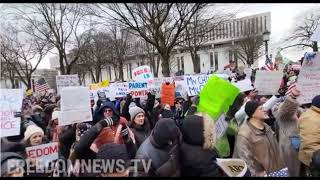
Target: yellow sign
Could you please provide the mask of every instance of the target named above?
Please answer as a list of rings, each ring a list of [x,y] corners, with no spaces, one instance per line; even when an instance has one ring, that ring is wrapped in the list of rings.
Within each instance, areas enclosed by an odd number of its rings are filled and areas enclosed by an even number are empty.
[[[30,90],[26,90],[26,96],[31,96],[32,94],[32,89],[28,89]]]
[[[107,87],[109,85],[109,81],[108,80],[104,80],[100,82],[99,85],[100,88]]]
[[[99,88],[99,84],[90,84],[89,87],[90,90],[95,90]]]

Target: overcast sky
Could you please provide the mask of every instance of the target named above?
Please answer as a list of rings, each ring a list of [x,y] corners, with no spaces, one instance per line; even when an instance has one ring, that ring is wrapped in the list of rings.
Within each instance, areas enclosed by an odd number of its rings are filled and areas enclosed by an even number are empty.
[[[320,8],[320,3],[305,3],[307,4],[299,3],[246,3],[246,4],[242,3],[240,4],[236,4],[237,6],[241,6],[241,12],[236,16],[239,17],[248,16],[250,15],[267,12],[271,12],[271,33],[269,45],[269,53],[271,53],[275,56],[278,48],[282,47],[284,46],[283,41],[292,30],[295,24],[295,20],[297,16],[302,15],[300,14],[309,9],[317,7]],[[297,48],[290,48],[281,52],[281,54],[292,60],[296,60],[300,59],[303,55],[305,51]],[[45,60],[40,63],[39,68],[50,68],[49,57],[53,57],[55,55],[49,55]],[[285,45],[290,45],[289,43]]]

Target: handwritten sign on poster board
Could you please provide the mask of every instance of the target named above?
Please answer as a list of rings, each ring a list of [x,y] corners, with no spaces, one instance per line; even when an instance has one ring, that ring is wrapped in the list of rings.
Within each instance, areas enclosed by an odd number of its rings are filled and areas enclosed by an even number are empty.
[[[77,74],[72,74],[74,75],[62,75],[56,76],[56,80],[57,90],[58,94],[59,94],[62,88],[65,87],[73,86],[77,86],[81,85],[79,83],[79,78]]]
[[[305,59],[304,61],[298,77],[297,86],[297,87],[300,91],[300,96],[298,96],[297,100],[302,104],[311,103],[313,98],[318,95],[320,94],[320,53],[315,54],[317,55],[308,63]]]
[[[161,90],[161,104],[166,105],[164,104],[168,104],[173,107],[174,103],[175,87],[173,83],[168,84],[168,86],[166,83],[162,83]]]
[[[58,120],[59,126],[63,126],[71,124],[83,122],[92,121],[91,109],[90,100],[90,92],[88,88],[86,87],[76,86],[74,87],[66,87],[61,90],[61,116]]]
[[[189,96],[193,96],[198,95],[198,94],[201,90],[209,78],[209,75],[191,75],[187,76],[184,76],[184,82],[185,88],[187,91]]]
[[[23,90],[21,89],[0,89],[0,126],[0,137],[5,137],[19,135],[20,133],[20,121],[21,121],[20,117],[15,117],[15,113],[17,112],[21,112],[23,97]]]
[[[282,72],[278,71],[262,71],[260,70],[256,72],[256,76],[254,85],[257,90],[259,95],[275,95],[277,92],[279,90],[283,74]]]

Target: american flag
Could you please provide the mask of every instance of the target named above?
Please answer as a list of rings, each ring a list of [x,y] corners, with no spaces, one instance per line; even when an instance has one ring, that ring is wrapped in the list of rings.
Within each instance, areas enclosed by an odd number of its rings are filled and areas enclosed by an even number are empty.
[[[272,71],[276,69],[275,68],[274,65],[272,61],[267,54],[266,57],[265,66],[263,68],[268,71]]]
[[[286,168],[284,168],[278,171],[272,172],[267,175],[269,177],[289,177],[289,174],[287,166]]]
[[[291,95],[292,91],[296,86],[296,82],[293,83],[289,86],[287,91],[285,95],[287,96]]]
[[[44,78],[40,78],[35,84],[35,92],[43,92],[48,90],[49,88],[48,84],[47,83]]]

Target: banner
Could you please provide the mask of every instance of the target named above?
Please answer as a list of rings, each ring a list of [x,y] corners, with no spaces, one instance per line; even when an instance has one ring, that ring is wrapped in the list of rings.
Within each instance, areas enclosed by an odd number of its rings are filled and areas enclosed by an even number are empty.
[[[311,103],[313,98],[318,95],[320,94],[320,53],[318,53],[313,57],[312,57],[308,60],[304,59],[304,61],[302,67],[298,76],[297,87],[300,91],[300,95],[297,99],[300,104],[302,104]]]
[[[257,90],[259,95],[275,95],[278,91],[280,87],[281,82],[283,75],[283,73],[279,71],[264,71],[258,70],[256,73],[255,81],[254,85]]]
[[[171,106],[174,106],[175,87],[173,83],[168,84],[168,86],[166,83],[162,83],[161,90],[161,104],[165,105],[168,104]]]
[[[233,85],[237,87],[240,91],[241,92],[249,91],[255,88],[253,88],[253,87],[250,79],[244,79],[246,80],[239,81],[235,83],[232,83]]]
[[[83,122],[92,121],[91,107],[90,102],[90,93],[88,88],[86,87],[76,86],[78,87],[66,87],[62,89],[61,94],[61,116],[58,120],[59,126],[63,126],[71,124]]]
[[[79,78],[77,74],[73,74],[75,75],[62,75],[56,76],[57,93],[60,94],[61,89],[64,87],[75,86],[77,86],[81,85],[79,83]]]
[[[165,77],[161,78],[154,78],[153,86],[149,88],[155,91],[156,92],[155,96],[157,97],[155,98],[160,98],[160,94],[162,83],[168,82],[172,83],[174,80],[174,78],[170,77]]]
[[[140,66],[136,68],[132,71],[132,76],[134,81],[139,82],[148,82],[149,87],[150,86],[153,84],[154,78],[153,73],[151,71],[150,67],[145,65],[144,66]]]
[[[52,143],[44,144],[36,146],[27,147],[26,149],[26,153],[29,158],[35,159],[40,162],[40,167],[44,167],[44,166],[48,167],[49,163],[53,161],[58,159],[58,142],[54,142]]]
[[[129,82],[128,85],[128,89],[130,93],[133,98],[143,97],[147,96],[149,88],[148,87],[148,83],[146,82]]]
[[[201,90],[209,78],[209,75],[190,75],[188,76],[184,76],[184,80],[185,88],[187,91],[189,96],[193,96],[198,95]]]
[[[20,114],[22,109],[23,95],[23,90],[21,89],[0,89],[0,137],[5,137],[19,135],[20,133],[21,118],[19,117],[15,117],[15,113],[16,115],[18,111]]]

